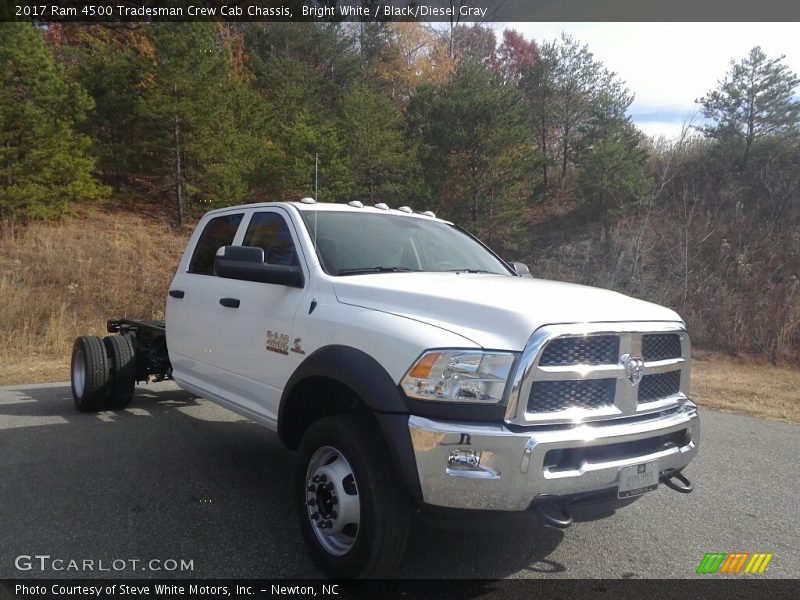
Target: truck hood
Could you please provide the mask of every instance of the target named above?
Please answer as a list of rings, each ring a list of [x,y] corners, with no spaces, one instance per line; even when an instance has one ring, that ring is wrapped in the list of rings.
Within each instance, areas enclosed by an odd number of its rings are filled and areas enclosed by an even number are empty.
[[[534,331],[544,325],[583,322],[682,321],[676,312],[661,306],[629,297],[613,291],[567,283],[528,278],[487,274],[441,273],[388,273],[339,277],[333,285],[339,302],[390,313],[430,324],[463,336],[484,348],[521,351]]]

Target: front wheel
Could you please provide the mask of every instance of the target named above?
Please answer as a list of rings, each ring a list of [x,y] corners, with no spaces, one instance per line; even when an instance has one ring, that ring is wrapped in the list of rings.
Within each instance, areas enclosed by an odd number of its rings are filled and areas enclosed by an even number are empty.
[[[295,498],[301,530],[314,562],[327,575],[335,578],[378,577],[388,575],[401,559],[406,545],[410,521],[410,509],[408,497],[396,476],[377,426],[370,418],[352,415],[340,415],[322,419],[313,425],[304,436],[300,446],[295,483]]]

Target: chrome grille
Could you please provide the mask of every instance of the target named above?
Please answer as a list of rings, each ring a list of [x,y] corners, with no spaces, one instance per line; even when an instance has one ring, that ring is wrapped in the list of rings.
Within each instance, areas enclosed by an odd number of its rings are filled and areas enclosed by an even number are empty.
[[[642,353],[645,361],[656,361],[679,358],[681,357],[681,344],[680,335],[676,334],[647,334],[642,337]]]
[[[639,384],[638,399],[638,403],[645,403],[663,399],[679,393],[680,387],[681,371],[672,371],[644,376]]]
[[[619,337],[615,335],[599,335],[595,336],[566,337],[554,339],[547,345],[539,361],[540,366],[558,366],[582,364],[594,365],[605,364],[612,364],[618,360],[619,354]]]
[[[518,425],[558,423],[565,424],[647,414],[677,406],[687,400],[690,375],[690,341],[681,322],[623,322],[619,323],[583,323],[544,326],[536,330],[529,340],[512,377],[506,412],[506,421]]]
[[[592,410],[613,405],[616,379],[596,379],[592,380],[542,381],[533,383],[528,402],[528,412],[555,412],[574,409]]]

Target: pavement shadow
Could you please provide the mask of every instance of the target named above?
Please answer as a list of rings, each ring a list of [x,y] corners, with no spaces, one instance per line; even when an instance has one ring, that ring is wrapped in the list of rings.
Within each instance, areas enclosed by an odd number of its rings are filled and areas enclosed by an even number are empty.
[[[0,400],[0,500],[5,510],[0,511],[0,577],[216,577],[301,578],[321,576],[307,558],[290,498],[295,455],[283,447],[276,436],[264,428],[182,390],[140,386],[129,409],[88,414],[75,411],[69,386],[3,389]],[[413,578],[503,578],[523,570],[556,573],[565,571],[565,567],[547,558],[564,537],[561,531],[540,527],[534,519],[502,521],[488,528],[435,529],[416,519],[406,557],[395,576]],[[37,553],[68,559],[95,561],[93,570],[17,569],[15,557]],[[191,568],[171,570],[149,568],[147,560],[191,561]],[[101,570],[97,561],[104,559],[106,568],[115,559],[126,559],[124,569]]]

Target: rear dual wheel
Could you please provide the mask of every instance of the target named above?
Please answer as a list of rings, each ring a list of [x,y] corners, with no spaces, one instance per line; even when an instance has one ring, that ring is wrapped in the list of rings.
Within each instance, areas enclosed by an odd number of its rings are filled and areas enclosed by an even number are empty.
[[[128,406],[132,400],[134,394],[136,373],[135,352],[130,339],[125,335],[106,336],[103,341],[107,356],[111,361],[109,395],[107,401],[108,407],[112,409],[122,409]]]
[[[77,409],[83,412],[89,412],[101,410],[104,406],[109,394],[109,362],[102,341],[96,336],[81,336],[76,339],[74,344],[71,365],[71,384],[74,402]]]
[[[108,408],[119,409],[126,407],[132,399],[135,385],[135,352],[131,341],[125,336],[109,336],[102,340],[95,336],[81,336],[76,339],[73,349],[71,364],[71,384],[73,397],[76,408],[83,412],[93,412]]]

